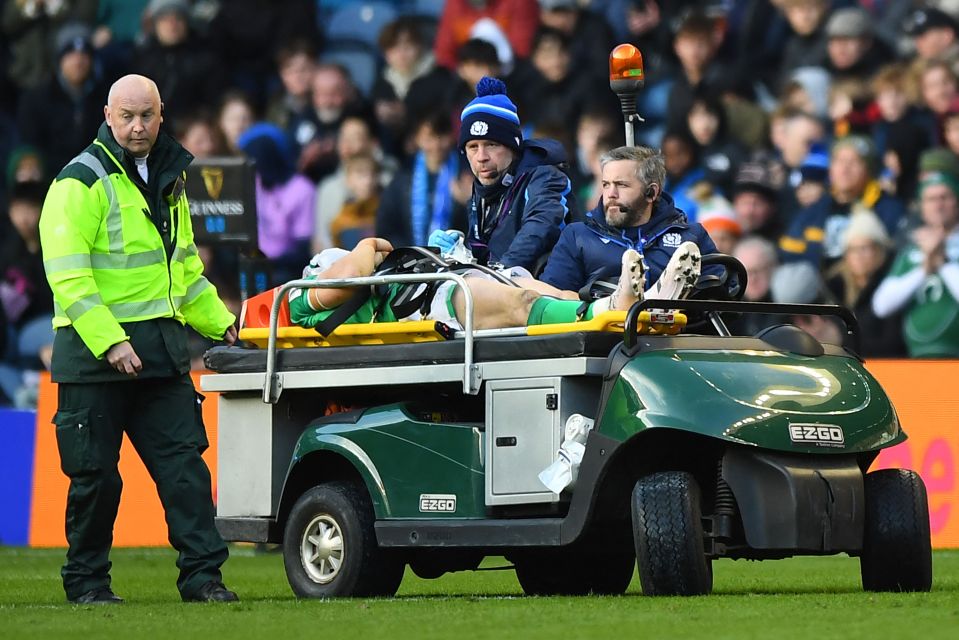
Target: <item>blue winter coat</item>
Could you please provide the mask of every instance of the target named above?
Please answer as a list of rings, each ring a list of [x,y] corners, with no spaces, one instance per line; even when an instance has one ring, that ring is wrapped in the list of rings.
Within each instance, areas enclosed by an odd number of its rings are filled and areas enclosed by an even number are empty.
[[[512,173],[514,180],[502,195],[503,210],[499,212],[499,206],[492,206],[492,215],[499,213],[498,222],[483,233],[480,221],[481,200],[476,188],[468,205],[468,225],[467,244],[477,259],[484,264],[498,263],[507,266],[520,266],[533,270],[539,260],[548,254],[555,244],[565,224],[579,215],[569,178],[557,165],[566,162],[566,154],[561,144],[554,140],[525,140],[521,148],[522,154]]]
[[[686,241],[693,241],[698,245],[702,254],[716,253],[717,249],[701,224],[688,222],[685,213],[675,207],[672,197],[664,192],[656,202],[649,222],[638,227],[615,229],[606,224],[602,202],[586,215],[586,221],[570,224],[563,231],[540,278],[544,282],[563,290],[578,291],[588,283],[597,280],[616,280],[620,274],[622,253],[631,247],[643,253],[649,269],[645,283],[648,289],[658,279],[677,246]]]

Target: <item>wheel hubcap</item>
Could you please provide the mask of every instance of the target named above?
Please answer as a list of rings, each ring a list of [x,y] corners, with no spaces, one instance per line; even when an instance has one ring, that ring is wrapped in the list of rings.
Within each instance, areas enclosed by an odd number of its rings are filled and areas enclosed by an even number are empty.
[[[308,576],[315,582],[321,584],[326,584],[334,580],[342,566],[344,555],[343,542],[341,529],[335,520],[327,514],[322,514],[315,517],[305,529],[301,542],[301,563]]]

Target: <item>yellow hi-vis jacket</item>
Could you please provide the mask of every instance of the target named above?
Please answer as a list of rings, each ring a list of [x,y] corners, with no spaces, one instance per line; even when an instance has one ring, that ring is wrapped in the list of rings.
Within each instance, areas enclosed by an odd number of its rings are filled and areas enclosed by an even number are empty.
[[[63,169],[49,189],[41,214],[40,233],[45,270],[54,295],[55,313],[53,324],[56,329],[70,324],[98,360],[112,345],[130,339],[121,324],[169,317],[189,324],[203,336],[213,339],[221,338],[235,319],[218,297],[215,287],[202,275],[203,266],[194,243],[183,172],[193,157],[164,133],[151,151],[150,174],[150,189],[143,184],[138,175],[132,180],[121,161],[124,153],[104,123],[95,141]]]

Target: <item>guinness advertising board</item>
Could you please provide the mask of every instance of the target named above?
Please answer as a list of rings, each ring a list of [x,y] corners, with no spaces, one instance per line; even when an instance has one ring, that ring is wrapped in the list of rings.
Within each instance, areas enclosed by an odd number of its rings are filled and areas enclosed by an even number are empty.
[[[187,169],[186,191],[188,199],[196,244],[231,244],[250,249],[257,247],[257,227],[254,166],[247,158],[214,157],[195,160]]]

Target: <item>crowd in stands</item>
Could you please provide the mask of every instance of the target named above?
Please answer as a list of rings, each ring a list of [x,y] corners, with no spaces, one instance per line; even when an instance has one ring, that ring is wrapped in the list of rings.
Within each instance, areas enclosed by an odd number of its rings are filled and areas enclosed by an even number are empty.
[[[296,276],[314,252],[334,246],[350,249],[362,238],[378,234],[398,246],[424,243],[433,229],[463,228],[473,178],[455,146],[460,112],[484,75],[502,78],[519,110],[525,136],[557,139],[570,157],[568,171],[584,211],[599,200],[598,163],[601,154],[624,143],[622,113],[608,85],[608,52],[621,41],[637,45],[645,60],[646,85],[638,97],[637,143],[662,148],[667,168],[666,190],[690,219],[703,223],[720,249],[741,259],[749,275],[748,301],[843,303],[856,313],[865,357],[957,357],[959,345],[959,0],[281,0],[0,0],[0,207],[8,213],[0,227],[0,348],[0,400],[29,405],[23,372],[36,371],[49,356],[51,296],[44,277],[35,226],[46,187],[62,167],[96,136],[110,84],[124,73],[140,73],[157,81],[164,104],[164,127],[197,157],[245,156],[256,160],[259,251],[271,261],[274,283]],[[221,248],[202,247],[209,274],[225,298],[237,298],[236,258]],[[842,341],[838,327],[816,319],[795,318],[819,338]]]

